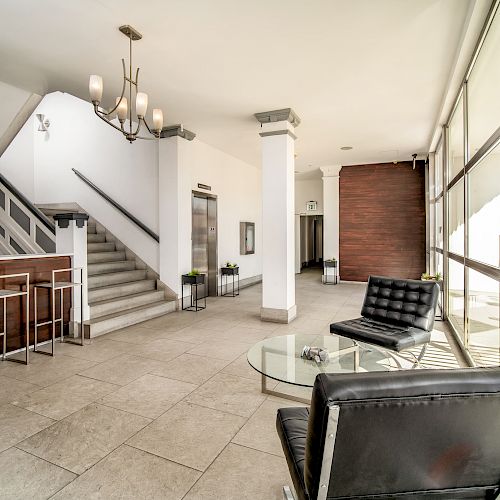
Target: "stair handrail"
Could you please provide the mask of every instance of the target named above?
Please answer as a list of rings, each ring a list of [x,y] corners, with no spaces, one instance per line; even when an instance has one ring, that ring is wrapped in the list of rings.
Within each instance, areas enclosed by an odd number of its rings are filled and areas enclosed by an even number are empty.
[[[0,174],[0,184],[2,184],[21,202],[23,206],[33,214],[49,231],[55,235],[55,226],[45,214],[39,209],[30,201],[26,198],[24,194],[20,192],[17,188],[6,179],[4,175]]]
[[[75,168],[72,168],[73,172],[85,183],[90,187],[102,197],[122,214],[130,220],[157,242],[159,243],[160,240],[158,235],[117,202],[114,200],[97,186],[89,179]]]

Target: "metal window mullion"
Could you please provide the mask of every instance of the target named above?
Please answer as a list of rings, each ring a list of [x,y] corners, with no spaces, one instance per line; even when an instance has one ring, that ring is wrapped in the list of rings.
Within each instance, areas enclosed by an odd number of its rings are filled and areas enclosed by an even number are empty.
[[[468,126],[468,92],[467,81],[465,81],[463,85],[463,125],[464,147],[464,164],[463,175],[464,179],[463,186],[463,194],[464,238],[464,246],[463,250],[464,254],[463,264],[464,282],[464,332],[463,336],[465,349],[469,351],[469,273],[466,264],[466,259],[468,256],[468,216],[469,212],[468,205],[469,200],[468,191],[468,177],[465,173],[465,166],[469,160]]]
[[[449,157],[448,148],[449,137],[448,139],[449,129],[447,124],[443,128],[442,168],[443,198],[442,216],[443,234],[443,272],[444,302],[442,305],[443,320],[446,320],[448,316],[449,306],[449,278],[448,273],[449,269],[448,260],[448,191],[447,187],[448,169],[448,161]]]

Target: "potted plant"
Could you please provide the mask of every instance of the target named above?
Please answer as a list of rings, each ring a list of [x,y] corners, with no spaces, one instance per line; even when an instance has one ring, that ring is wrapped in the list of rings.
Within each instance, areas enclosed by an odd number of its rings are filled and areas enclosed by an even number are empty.
[[[203,284],[205,279],[205,274],[200,273],[198,269],[192,269],[189,273],[182,275],[182,278],[183,284]]]
[[[434,281],[438,282],[438,283],[442,281],[442,274],[440,273],[439,272],[434,275],[429,274],[424,272],[421,276],[421,280],[426,281]]]
[[[238,264],[227,261],[225,265],[222,269],[222,274],[238,274],[239,270],[239,268]]]

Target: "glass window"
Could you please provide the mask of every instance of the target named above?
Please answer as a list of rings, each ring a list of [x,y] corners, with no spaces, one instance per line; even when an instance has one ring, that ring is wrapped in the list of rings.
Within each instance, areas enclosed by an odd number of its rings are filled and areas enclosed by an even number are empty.
[[[469,292],[468,296],[469,304],[469,348],[472,356],[477,364],[483,366],[498,366],[500,363],[500,331],[499,308],[499,299],[500,283],[479,272],[469,269]]]
[[[500,15],[497,13],[488,32],[487,36],[476,61],[468,81],[468,134],[470,149],[470,155],[473,156],[499,126],[500,108],[500,30]]]
[[[448,294],[448,300],[449,308],[448,315],[449,319],[453,324],[463,341],[465,342],[464,337],[464,268],[463,264],[459,263],[452,259],[449,259]]]
[[[435,212],[436,222],[435,226],[436,236],[436,247],[443,248],[443,198],[436,201],[435,208]]]
[[[449,127],[449,145],[448,149],[449,153],[448,158],[448,177],[447,181],[448,183],[464,168],[464,135],[463,112],[463,97],[461,97],[451,119]]]
[[[460,255],[464,255],[464,228],[464,180],[463,178],[448,191],[448,223],[449,251]]]
[[[435,188],[435,192],[434,196],[438,196],[442,192],[443,188],[443,151],[442,144],[443,142],[441,138],[440,144],[436,151],[435,156],[435,164],[434,168],[435,172],[435,179],[434,184]]]
[[[500,144],[469,172],[469,210],[468,214],[469,228],[469,258],[500,267]]]

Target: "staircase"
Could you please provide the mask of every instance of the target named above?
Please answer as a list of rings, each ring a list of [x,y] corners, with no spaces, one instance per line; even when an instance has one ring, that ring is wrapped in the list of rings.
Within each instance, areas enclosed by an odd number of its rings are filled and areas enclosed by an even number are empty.
[[[135,258],[127,257],[127,250],[99,225],[91,219],[87,227],[88,298],[90,309],[90,336],[94,337],[128,326],[175,311],[177,302],[165,298],[165,294],[163,290],[158,289],[156,275],[144,266],[136,262]]]

